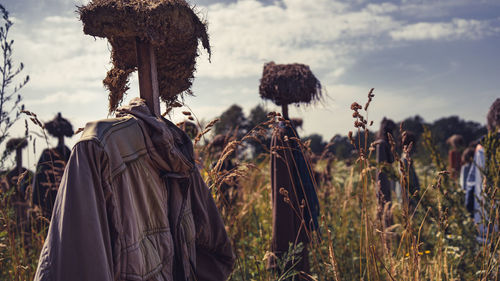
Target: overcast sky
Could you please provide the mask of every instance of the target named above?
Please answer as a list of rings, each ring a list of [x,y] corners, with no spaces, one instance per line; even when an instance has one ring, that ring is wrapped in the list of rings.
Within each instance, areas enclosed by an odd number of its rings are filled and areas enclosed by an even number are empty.
[[[235,103],[243,107],[246,113],[257,104],[263,104],[270,110],[277,110],[271,102],[263,103],[258,96],[258,86],[264,63],[272,60],[278,63],[303,63],[309,65],[324,87],[328,95],[323,103],[315,107],[293,108],[289,115],[304,118],[303,136],[318,132],[327,140],[337,133],[346,134],[352,127],[350,104],[355,100],[364,104],[368,90],[375,87],[375,98],[371,106],[370,119],[375,121],[375,130],[384,115],[397,121],[418,114],[428,121],[447,116],[455,115],[484,124],[487,109],[500,92],[500,0],[402,0],[398,1],[330,0],[250,0],[230,1],[197,0],[190,2],[207,22],[213,52],[210,64],[206,52],[201,50],[193,90],[196,96],[187,98],[186,103],[200,119],[211,120]],[[31,80],[22,93],[26,108],[38,114],[42,121],[49,121],[59,111],[74,124],[75,128],[82,127],[89,121],[107,117],[107,94],[101,82],[109,68],[110,46],[102,39],[95,39],[84,34],[76,12],[76,6],[88,2],[83,0],[3,0],[3,4],[10,12],[15,22],[9,37],[15,40],[14,49],[15,60],[24,62]],[[134,76],[128,98],[138,96],[138,87]],[[13,130],[13,135],[22,135],[24,125]],[[72,145],[80,136],[75,136],[68,143]],[[27,160],[33,164],[35,156]]]

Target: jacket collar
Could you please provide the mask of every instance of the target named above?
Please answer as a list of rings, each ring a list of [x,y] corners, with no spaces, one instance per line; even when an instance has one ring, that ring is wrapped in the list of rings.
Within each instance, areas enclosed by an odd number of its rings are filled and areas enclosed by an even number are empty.
[[[168,176],[175,177],[187,177],[192,169],[194,168],[193,147],[192,143],[188,136],[179,128],[171,122],[165,118],[152,115],[144,100],[137,98],[133,98],[129,105],[121,107],[117,110],[116,117],[122,117],[131,116],[137,120],[143,132],[150,157],[160,170]]]

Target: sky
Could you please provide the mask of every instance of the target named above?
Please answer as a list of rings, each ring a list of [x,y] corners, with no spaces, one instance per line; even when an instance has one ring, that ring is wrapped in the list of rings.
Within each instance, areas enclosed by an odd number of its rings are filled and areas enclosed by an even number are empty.
[[[327,94],[319,105],[304,107],[291,107],[290,116],[303,118],[304,123],[301,136],[318,133],[328,140],[336,134],[345,134],[354,127],[350,105],[354,100],[364,105],[369,88],[375,88],[375,97],[370,107],[369,119],[375,121],[374,130],[384,115],[397,121],[419,114],[429,123],[441,117],[455,115],[484,124],[489,106],[500,94],[500,0],[398,0],[390,1],[338,0],[193,0],[189,2],[203,19],[207,20],[212,50],[211,63],[205,50],[200,50],[193,89],[195,96],[186,98],[185,102],[199,119],[210,121],[234,103],[242,106],[246,114],[259,103],[270,111],[279,110],[276,106],[259,98],[258,89],[264,63],[271,61],[281,64],[294,63],[308,64]],[[49,121],[59,112],[73,123],[74,128],[84,127],[87,121],[107,118],[107,94],[101,82],[110,67],[110,47],[105,40],[84,35],[75,7],[86,4],[89,0],[5,0],[1,3],[9,11],[14,24],[8,36],[14,40],[14,58],[16,63],[23,62],[31,80],[21,92],[26,109],[36,113],[41,121]],[[137,79],[134,75],[125,103],[131,98],[138,96]],[[20,122],[12,131],[11,136],[22,136],[25,122]],[[24,160],[36,164],[37,153],[30,150]],[[180,112],[187,108],[176,109],[171,118],[175,121],[182,120]],[[78,139],[78,135],[67,141],[71,147]],[[45,141],[39,140],[39,147]]]

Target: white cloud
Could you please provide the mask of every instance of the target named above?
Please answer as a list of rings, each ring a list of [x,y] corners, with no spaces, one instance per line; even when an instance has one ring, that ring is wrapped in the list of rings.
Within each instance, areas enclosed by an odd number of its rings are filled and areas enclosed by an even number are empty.
[[[397,30],[390,32],[391,37],[396,40],[448,40],[471,39],[478,39],[491,33],[491,28],[488,22],[474,20],[458,19],[454,19],[450,22],[436,22],[438,23],[423,22],[407,25]]]
[[[386,2],[387,3],[375,4],[368,4],[365,9],[370,12],[377,14],[380,14],[391,13],[399,10],[399,7],[396,5],[395,4]]]
[[[274,60],[279,63],[301,62],[310,65],[312,69],[341,68],[349,66],[357,52],[379,48],[378,44],[372,44],[369,39],[381,36],[400,25],[398,21],[393,20],[390,16],[381,14],[380,10],[393,10],[391,4],[375,5],[370,5],[370,8],[359,11],[350,11],[348,5],[336,1],[326,0],[315,1],[287,0],[271,5],[264,5],[256,0],[243,0],[230,4],[214,4],[205,8],[209,23],[209,31],[214,49],[212,62],[210,66],[202,58],[198,75],[214,78],[231,78],[256,76],[260,75],[262,66],[267,61]]]
[[[319,132],[327,138],[338,132],[346,133],[351,128],[352,120],[349,105],[355,100],[364,101],[369,87],[362,86],[362,81],[352,82],[356,77],[351,68],[365,56],[377,56],[376,51],[411,44],[416,40],[468,40],[500,33],[499,18],[488,21],[476,19],[448,19],[454,7],[464,7],[469,0],[421,0],[416,5],[414,1],[373,4],[365,4],[371,1],[303,0],[281,0],[265,5],[256,0],[240,0],[230,4],[215,4],[201,7],[209,23],[209,32],[213,49],[212,63],[208,64],[207,55],[202,55],[198,60],[195,87],[197,97],[185,99],[199,118],[210,120],[234,103],[238,103],[247,110],[262,101],[258,96],[258,83],[264,63],[271,60],[281,63],[291,63],[296,62],[308,64],[324,85],[330,96],[326,104],[317,108],[291,109],[291,115],[305,117],[304,134]],[[86,120],[93,120],[107,117],[107,95],[101,83],[109,66],[110,48],[105,40],[96,39],[83,34],[81,24],[74,13],[75,4],[67,5],[68,0],[45,0],[46,3],[58,3],[70,7],[63,15],[57,14],[62,9],[38,4],[46,12],[39,15],[51,15],[41,20],[17,16],[11,34],[15,40],[14,55],[17,62],[23,61],[26,67],[24,73],[31,75],[31,80],[22,93],[27,106],[44,120],[51,119],[59,110],[76,122],[75,127],[83,126]],[[396,81],[394,89],[376,89],[376,98],[373,105],[373,117],[377,120],[385,114],[399,120],[415,113],[422,113],[433,118],[432,114],[446,115],[446,104],[441,98],[409,96],[408,91],[398,90]],[[411,69],[415,72],[426,73],[427,66],[409,62],[401,62],[400,69]],[[137,95],[137,82],[133,77],[130,93],[124,102]],[[277,110],[271,103],[267,103],[269,110]],[[22,133],[23,126],[19,126],[14,133]],[[381,61],[380,72],[384,69],[386,61]],[[76,0],[86,4],[89,0]],[[349,76],[350,82],[341,80]],[[440,22],[431,22],[438,17]],[[324,120],[330,120],[327,127]]]
[[[61,91],[49,94],[37,99],[29,99],[25,100],[26,105],[30,107],[44,106],[57,104],[59,103],[63,103],[67,106],[69,104],[76,104],[83,105],[88,104],[94,102],[98,100],[102,94],[95,91],[91,91],[81,90],[74,92],[67,92]]]

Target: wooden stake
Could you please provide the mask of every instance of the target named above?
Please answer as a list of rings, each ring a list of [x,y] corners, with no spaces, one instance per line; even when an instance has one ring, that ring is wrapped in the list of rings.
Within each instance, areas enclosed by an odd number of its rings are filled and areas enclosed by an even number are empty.
[[[283,104],[282,107],[282,116],[283,118],[288,120],[289,119],[288,110],[288,104]]]
[[[17,148],[16,151],[16,158],[15,156],[16,162],[16,169],[18,172],[18,176],[21,173],[22,169],[22,148]]]
[[[146,103],[152,114],[160,117],[159,90],[158,81],[157,77],[157,73],[156,58],[153,46],[148,42],[136,37],[136,49],[138,68],[139,83],[140,93],[140,97],[146,101]]]

